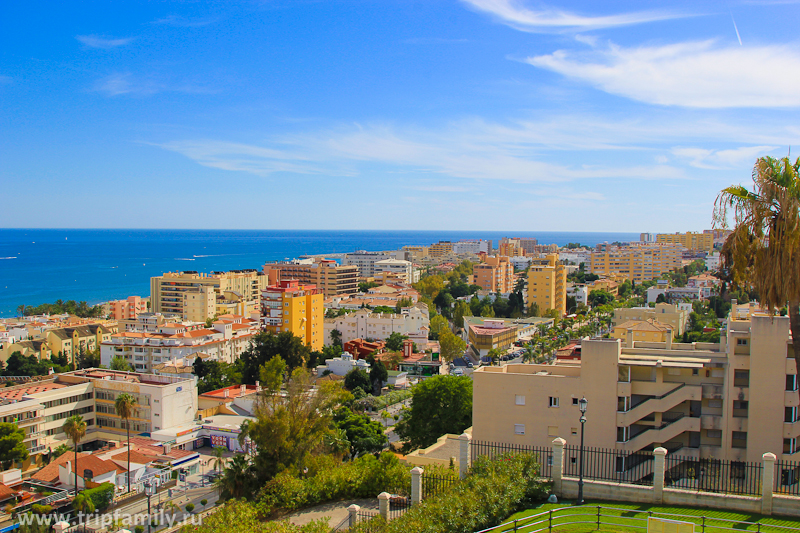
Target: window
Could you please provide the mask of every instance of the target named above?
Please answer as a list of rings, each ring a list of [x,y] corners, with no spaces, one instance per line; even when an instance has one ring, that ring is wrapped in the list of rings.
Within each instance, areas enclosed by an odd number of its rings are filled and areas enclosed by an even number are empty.
[[[630,427],[617,427],[617,442],[626,442],[630,437]]]
[[[793,454],[798,451],[797,444],[797,438],[792,438],[788,439],[784,438],[783,441],[783,454]]]
[[[515,424],[514,427],[515,434],[520,435],[524,435],[525,433],[525,425],[523,424]]]
[[[572,405],[575,406],[579,405],[579,401],[578,398],[572,398]]]
[[[578,432],[577,428],[573,428],[575,427],[571,428],[571,433],[574,437],[575,436],[579,433]]]
[[[710,438],[721,438],[722,434],[721,430],[707,430],[707,437]]]
[[[516,395],[515,398],[515,404],[518,405],[525,405],[525,396],[523,395]]]
[[[734,370],[734,386],[741,387],[749,387],[749,370]]]
[[[733,431],[732,434],[732,442],[731,444],[732,448],[746,448],[747,432]]]
[[[792,423],[798,420],[798,407],[785,407],[785,417],[784,422]]]
[[[749,405],[748,401],[733,400],[733,409],[736,410],[747,410]]]
[[[737,345],[742,346],[746,346],[748,343],[748,339],[740,338],[738,339],[737,340]]]
[[[786,391],[796,391],[797,389],[798,380],[797,379],[797,375],[793,374],[791,375],[787,375],[786,378]]]
[[[722,408],[722,400],[713,399],[709,399],[711,400],[708,400],[708,404],[709,408]]]
[[[549,407],[559,407],[559,398],[557,397],[549,397]]]

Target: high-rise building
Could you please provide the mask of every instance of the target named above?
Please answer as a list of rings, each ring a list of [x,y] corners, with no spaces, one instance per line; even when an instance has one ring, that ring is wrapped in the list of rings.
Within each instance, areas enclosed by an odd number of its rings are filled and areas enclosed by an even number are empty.
[[[591,255],[590,266],[590,272],[601,276],[612,276],[633,280],[637,282],[654,279],[664,273],[669,272],[681,266],[681,246],[674,244],[633,244],[626,246],[613,246],[601,243]]]
[[[691,250],[711,252],[714,247],[714,233],[700,233],[686,232],[688,233],[660,234],[656,234],[656,242],[664,244],[676,244]]]
[[[453,253],[453,243],[449,241],[440,241],[437,243],[431,244],[429,248],[429,256],[434,258],[439,257],[445,256]]]
[[[301,338],[305,344],[315,351],[321,350],[324,342],[324,297],[321,291],[314,285],[302,285],[296,280],[282,280],[280,284],[265,288],[262,293],[261,306],[262,322],[265,330],[275,333],[279,333],[288,331]]]
[[[376,252],[364,251],[362,250],[346,254],[342,260],[342,265],[352,265],[356,266],[360,277],[364,278],[369,277],[373,277],[375,273],[375,262],[391,258],[391,253],[382,251]]]
[[[124,300],[117,300],[111,301],[105,304],[108,308],[108,312],[112,320],[121,320],[135,318],[140,313],[147,312],[147,300],[137,296],[130,296]]]
[[[529,307],[535,303],[542,314],[549,309],[556,310],[559,318],[567,314],[566,303],[566,268],[560,263],[558,254],[549,254],[545,259],[533,261],[528,272],[528,280],[527,301]]]
[[[313,284],[322,290],[325,298],[341,295],[355,294],[358,290],[359,267],[354,264],[348,265],[339,265],[336,261],[319,258],[311,258],[275,263],[268,263],[263,266],[263,270],[269,279],[269,285],[277,285],[283,280],[296,279],[302,284]]]
[[[482,263],[478,264],[473,267],[473,274],[474,284],[480,286],[483,291],[506,293],[513,290],[513,275],[514,269],[507,256],[485,256]]]
[[[500,240],[498,248],[498,255],[510,257],[520,256],[524,256],[525,252],[521,246],[520,239],[516,238],[509,238],[505,237]]]
[[[453,253],[458,255],[467,254],[474,254],[476,255],[482,252],[487,254],[491,254],[491,241],[481,240],[463,240],[453,244]]]
[[[534,238],[519,238],[519,244],[523,251],[525,255],[527,255],[536,253],[536,248],[538,245],[538,240]]]

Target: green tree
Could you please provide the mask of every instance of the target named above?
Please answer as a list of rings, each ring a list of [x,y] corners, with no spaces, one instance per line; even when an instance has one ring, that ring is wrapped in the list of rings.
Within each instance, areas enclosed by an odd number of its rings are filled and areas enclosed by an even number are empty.
[[[372,384],[369,376],[366,371],[360,368],[352,368],[345,376],[344,385],[347,390],[353,392],[356,388],[360,388],[365,393],[372,390]]]
[[[126,423],[127,443],[127,478],[128,492],[131,492],[130,457],[131,446],[130,439],[130,425],[129,418],[133,415],[138,404],[135,398],[131,395],[127,393],[122,393],[115,399],[115,413]]]
[[[66,444],[62,443],[53,450],[51,460],[55,459],[59,457],[70,450],[69,446]]]
[[[431,339],[438,339],[443,331],[450,331],[449,327],[449,323],[447,319],[440,315],[438,315],[429,320],[430,335],[429,335]]]
[[[455,335],[448,329],[445,329],[439,338],[440,350],[440,356],[443,361],[448,362],[452,361],[456,358],[461,357],[466,349],[467,345],[461,338]]]
[[[402,351],[404,341],[409,337],[398,332],[392,332],[386,340],[385,345],[386,350],[393,351]]]
[[[367,358],[367,362],[371,365],[370,368],[369,377],[371,385],[371,391],[373,395],[378,396],[380,395],[383,383],[388,381],[388,372],[383,362],[370,354]]]
[[[0,462],[5,470],[9,469],[14,462],[23,461],[27,459],[29,455],[23,441],[25,437],[24,431],[18,427],[16,423],[8,422],[0,422]]]
[[[464,327],[464,322],[463,318],[466,316],[472,316],[472,312],[468,303],[464,300],[460,300],[456,302],[453,312],[453,318],[454,326],[457,330]]]
[[[244,454],[236,454],[231,458],[218,482],[220,493],[222,499],[239,498],[246,498],[254,492],[253,484],[256,478],[254,468],[249,458]]]
[[[505,354],[505,350],[502,350],[497,348],[493,348],[488,351],[487,355],[491,360],[493,365],[496,364],[500,357],[501,357]]]
[[[395,427],[395,433],[405,441],[404,448],[406,452],[432,445],[437,438],[446,433],[459,434],[472,425],[472,379],[466,376],[448,376],[438,375],[422,381],[413,389],[411,406]]]
[[[490,304],[484,304],[481,309],[480,314],[481,317],[491,318],[495,317],[495,312],[493,306]]]
[[[330,336],[331,342],[333,346],[342,347],[343,344],[341,338],[341,333],[338,329],[334,329],[330,332]]]
[[[380,284],[375,282],[361,282],[358,286],[358,292],[362,293],[366,293],[369,289],[374,288],[380,286]]]
[[[723,269],[736,287],[755,289],[760,304],[772,314],[788,303],[788,310],[792,339],[800,339],[800,158],[793,163],[787,158],[777,159],[769,157],[764,157],[757,160],[752,173],[753,189],[749,190],[743,186],[732,186],[722,190],[715,203],[714,220],[716,226],[726,227],[729,209],[733,209],[734,227],[722,249],[721,255]],[[794,358],[800,369],[800,341],[792,342]]]
[[[111,360],[109,366],[110,370],[125,371],[135,371],[134,367],[129,363],[121,356],[114,356]]]
[[[614,300],[614,296],[609,292],[605,290],[592,290],[588,296],[588,302],[592,308],[598,306],[611,304]]]
[[[256,335],[249,349],[244,352],[241,357],[243,383],[254,384],[258,378],[261,366],[276,355],[284,359],[290,372],[299,367],[305,367],[310,358],[311,351],[309,347],[303,344],[303,340],[290,332],[281,332],[276,335],[270,332],[263,332]]]
[[[403,308],[413,307],[414,303],[410,298],[399,298],[395,307],[395,311],[396,313],[400,313]]]
[[[73,508],[78,512],[84,515],[88,515],[95,511],[95,506],[91,498],[83,493],[81,493],[74,497],[73,504]],[[88,516],[84,520],[84,531],[85,529],[85,524],[88,520]],[[77,469],[76,471],[76,480],[77,478]],[[77,490],[77,481],[76,483],[76,492]]]
[[[78,362],[81,369],[94,368],[99,368],[101,359],[100,348],[98,345],[96,348],[90,350],[80,349],[78,353]]]
[[[66,419],[62,427],[63,432],[74,442],[75,459],[73,469],[74,469],[75,479],[75,490],[78,491],[78,444],[86,434],[87,424],[81,415],[74,415]]]
[[[381,451],[387,443],[388,439],[384,433],[382,424],[377,421],[371,420],[369,416],[362,414],[355,414],[349,408],[343,407],[337,410],[333,417],[333,422],[337,428],[344,431],[348,442],[350,443],[350,457],[351,459],[367,453],[376,453]]]

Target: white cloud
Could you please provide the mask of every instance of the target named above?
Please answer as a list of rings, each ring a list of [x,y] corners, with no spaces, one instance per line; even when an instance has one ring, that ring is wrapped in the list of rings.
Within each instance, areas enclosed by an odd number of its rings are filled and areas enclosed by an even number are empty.
[[[164,92],[174,92],[190,94],[207,94],[217,92],[216,90],[199,84],[189,83],[175,83],[159,80],[152,76],[137,76],[129,72],[117,72],[96,81],[94,85],[93,90],[111,97],[123,95],[146,96]]]
[[[731,169],[740,167],[748,164],[752,164],[758,157],[780,148],[776,146],[747,146],[734,149],[720,150],[715,150],[693,147],[677,147],[670,150],[674,155],[688,161],[690,165],[697,168],[710,169]]]
[[[545,9],[535,10],[527,8],[518,0],[461,0],[467,4],[477,10],[491,15],[501,22],[521,31],[532,32],[544,32],[568,29],[581,30],[623,26],[677,18],[685,16],[672,13],[654,11],[629,13],[604,16],[584,16],[556,9]]]
[[[800,51],[795,47],[777,45],[763,46],[719,46],[713,41],[681,43],[661,46],[646,46],[631,48],[610,44],[607,48],[584,52],[557,51],[552,54],[528,58],[528,63],[590,84],[606,92],[653,104],[706,108],[750,107],[800,107]]]
[[[77,35],[76,39],[83,44],[91,48],[108,49],[114,48],[126,45],[133,41],[136,38],[110,38],[94,35]]]

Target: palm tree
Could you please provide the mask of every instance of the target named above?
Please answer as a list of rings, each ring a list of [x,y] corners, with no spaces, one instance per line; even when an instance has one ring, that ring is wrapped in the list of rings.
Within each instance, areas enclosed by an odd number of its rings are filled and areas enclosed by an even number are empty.
[[[73,501],[73,508],[79,512],[87,515],[95,511],[95,507],[92,499],[84,494],[77,494]],[[85,517],[84,524],[84,532],[86,529],[86,522],[88,522],[88,516]]]
[[[237,439],[240,447],[244,450],[246,454],[249,454],[249,449],[247,441],[248,439],[251,426],[250,420],[245,420],[240,427],[240,433]]]
[[[220,496],[226,499],[233,498],[235,499],[249,496],[251,487],[255,476],[253,471],[253,467],[248,457],[243,454],[236,454],[228,463],[223,474],[218,481],[218,487],[220,490]]]
[[[74,415],[74,416],[67,418],[62,427],[62,429],[67,436],[73,441],[75,448],[75,462],[74,466],[75,480],[75,490],[77,496],[78,490],[78,445],[86,433],[87,425],[82,416],[78,415]]]
[[[130,494],[131,488],[130,455],[131,450],[130,439],[130,424],[129,419],[134,413],[135,407],[138,405],[136,399],[131,395],[127,393],[122,393],[115,399],[115,408],[116,414],[126,422],[127,440],[127,479],[128,491]]]
[[[223,448],[219,447],[215,447],[213,450],[213,459],[212,459],[215,470],[217,473],[217,483],[219,488],[219,473],[221,469],[225,466],[224,453]]]
[[[735,225],[722,250],[721,256],[724,268],[728,270],[732,282],[736,285],[755,289],[760,303],[771,314],[788,303],[788,311],[792,336],[797,341],[792,343],[795,361],[800,369],[800,158],[792,164],[788,157],[780,159],[764,156],[756,161],[752,174],[754,187],[752,191],[743,186],[732,186],[722,190],[716,199],[714,211],[714,222],[716,227],[726,227],[728,210],[732,208]]]

